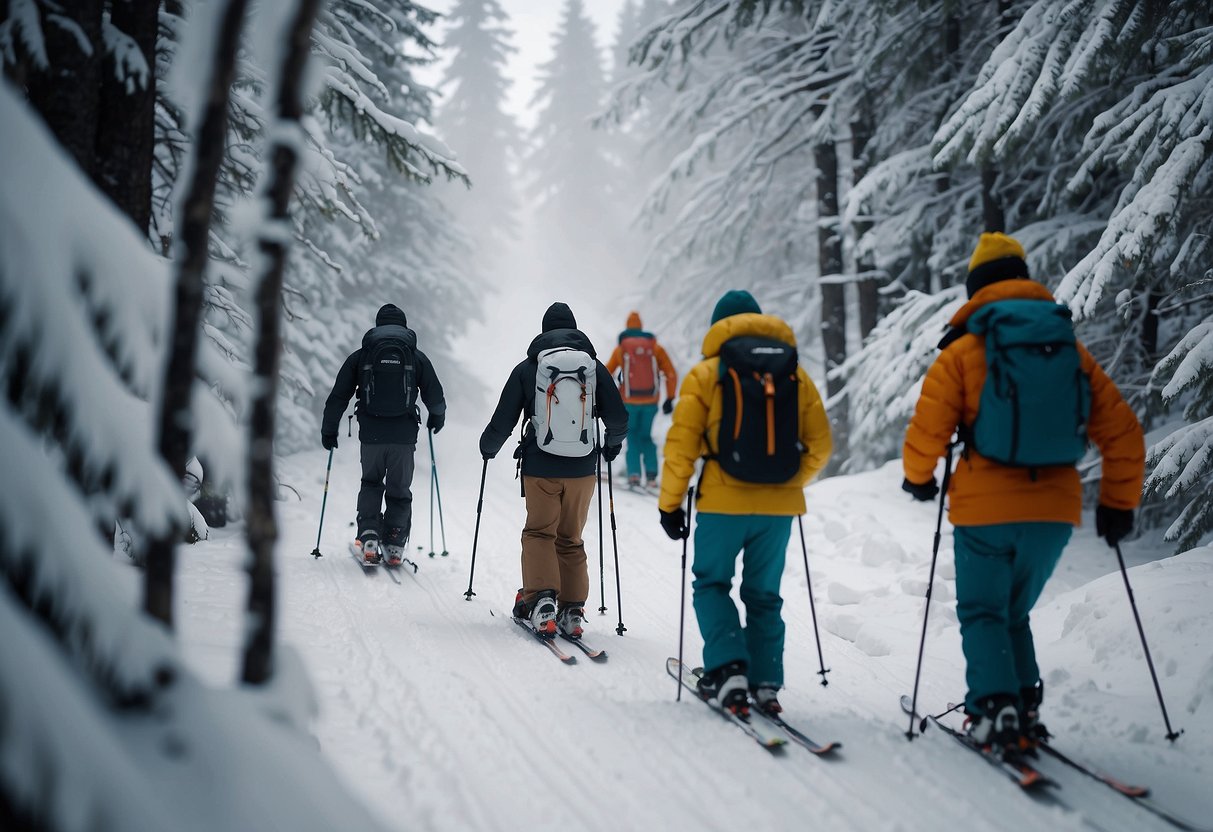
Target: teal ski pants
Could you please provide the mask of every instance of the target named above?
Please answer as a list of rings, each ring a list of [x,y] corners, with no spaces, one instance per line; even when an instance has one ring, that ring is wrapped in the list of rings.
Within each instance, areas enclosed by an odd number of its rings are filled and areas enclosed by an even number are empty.
[[[792,516],[701,514],[695,529],[693,604],[704,643],[703,667],[711,671],[735,660],[747,663],[750,683],[781,687],[783,683],[783,658],[785,627],[781,614],[780,586],[790,534]],[[741,626],[738,610],[730,594],[738,553],[743,553],[740,597],[746,608],[746,627]]]
[[[1073,531],[1071,524],[1055,522],[1022,522],[984,526],[959,526],[954,529],[957,605],[963,651],[966,659],[967,707],[975,713],[977,700],[995,693],[1018,695],[1021,689],[1034,686],[1040,677],[1028,618]]]
[[[651,436],[652,425],[658,410],[657,404],[624,404],[628,417],[628,431],[626,441],[626,466],[629,477],[640,477],[645,476],[649,479],[656,479],[658,475],[657,458],[657,448]]]

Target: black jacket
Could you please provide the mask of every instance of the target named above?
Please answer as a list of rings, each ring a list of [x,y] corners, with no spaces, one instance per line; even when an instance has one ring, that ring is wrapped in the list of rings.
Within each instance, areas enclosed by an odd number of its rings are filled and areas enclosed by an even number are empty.
[[[514,368],[502,392],[498,405],[480,440],[480,452],[487,457],[495,456],[512,434],[520,416],[526,415],[522,445],[522,471],[523,475],[547,478],[569,478],[591,476],[595,473],[596,455],[592,453],[584,457],[562,457],[539,450],[529,419],[534,404],[538,355],[541,351],[558,347],[580,349],[596,359],[596,414],[605,425],[604,446],[622,445],[627,432],[628,416],[617,388],[605,366],[597,360],[595,351],[587,336],[575,328],[554,328],[536,337],[528,348],[527,357]]]
[[[364,444],[415,444],[419,433],[419,412],[394,418],[376,417],[361,414],[361,396],[354,412],[358,415],[360,442]],[[357,391],[357,369],[362,353],[361,347],[348,357],[338,372],[334,386],[326,401],[322,423],[322,435],[335,435],[339,433],[341,418],[351,398]],[[430,414],[445,414],[446,408],[442,386],[428,357],[419,350],[415,350],[420,398]],[[416,337],[412,330],[406,330],[414,345]]]

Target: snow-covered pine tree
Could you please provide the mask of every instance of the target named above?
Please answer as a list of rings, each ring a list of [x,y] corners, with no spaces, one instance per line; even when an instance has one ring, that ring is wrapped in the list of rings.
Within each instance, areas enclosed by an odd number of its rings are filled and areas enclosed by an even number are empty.
[[[641,275],[665,298],[691,299],[682,336],[686,343],[697,341],[714,300],[722,290],[741,285],[754,291],[765,306],[789,318],[808,358],[819,352],[820,312],[816,289],[817,247],[813,145],[832,140],[836,110],[830,93],[843,78],[837,31],[817,24],[807,4],[761,4],[734,0],[685,3],[658,19],[633,45],[631,57],[639,72],[615,89],[611,113],[627,114],[656,94],[669,99],[654,111],[662,120],[655,131],[676,153],[664,171],[650,184],[640,217],[656,231]]]
[[[520,131],[512,116],[504,111],[509,82],[505,77],[505,64],[515,49],[510,43],[509,18],[497,0],[458,0],[448,14],[449,26],[443,46],[451,54],[444,73],[443,85],[449,89],[436,121],[444,136],[459,147],[461,163],[472,175],[472,189],[443,196],[462,226],[474,233],[482,265],[493,264],[502,247],[516,234],[518,201],[513,170],[523,146]]]
[[[587,286],[617,280],[626,271],[621,259],[622,221],[614,184],[619,174],[605,135],[593,128],[592,120],[605,102],[606,80],[593,23],[586,14],[583,0],[565,0],[557,32],[553,36],[553,56],[540,67],[540,83],[532,102],[538,109],[527,166],[531,177],[530,190],[534,198],[537,227],[545,229],[542,251],[544,273],[556,284]]]
[[[1213,228],[1213,12],[1201,3],[1158,4],[1147,0],[1079,0],[1065,5],[1033,2],[992,55],[974,86],[936,137],[937,161],[963,159],[975,164],[987,159],[1025,170],[1007,189],[1017,202],[1034,206],[1036,222],[1026,230],[1058,256],[1057,296],[1077,313],[1085,340],[1151,427],[1160,419],[1159,404],[1183,406],[1188,426],[1164,429],[1164,436],[1151,450],[1150,495],[1178,497],[1205,482],[1213,470],[1199,452],[1204,410],[1199,386],[1177,369],[1200,361],[1198,333],[1213,306],[1202,286],[1209,279],[1204,251]],[[1177,500],[1149,506],[1145,516],[1171,523],[1166,537],[1191,545],[1209,529],[1208,509],[1196,499],[1176,517]]]

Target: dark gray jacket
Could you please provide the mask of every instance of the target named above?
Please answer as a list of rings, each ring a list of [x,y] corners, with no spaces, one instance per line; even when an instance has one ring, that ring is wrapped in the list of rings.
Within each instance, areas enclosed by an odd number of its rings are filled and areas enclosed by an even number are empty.
[[[392,418],[374,417],[361,413],[361,395],[354,411],[358,417],[360,442],[364,444],[415,444],[419,433],[419,413],[414,413]],[[338,435],[341,418],[351,398],[358,390],[357,371],[362,352],[361,347],[347,358],[338,373],[332,390],[326,401],[322,423],[322,435]],[[430,361],[424,353],[415,349],[419,394],[429,413],[445,415],[446,407],[442,386]],[[398,326],[408,333],[410,343],[415,345],[416,337],[414,332],[393,322],[384,326]]]
[[[572,478],[595,475],[596,454],[592,453],[584,457],[564,457],[544,452],[539,448],[529,418],[533,410],[536,389],[537,359],[541,351],[558,347],[568,347],[584,351],[596,359],[596,415],[605,425],[603,444],[608,447],[621,445],[627,433],[628,416],[617,388],[605,366],[596,358],[596,353],[587,336],[576,328],[553,328],[536,337],[531,343],[526,358],[513,369],[506,383],[495,411],[480,440],[480,449],[483,456],[490,458],[496,455],[511,436],[521,416],[526,416],[521,447],[522,475],[548,478]]]

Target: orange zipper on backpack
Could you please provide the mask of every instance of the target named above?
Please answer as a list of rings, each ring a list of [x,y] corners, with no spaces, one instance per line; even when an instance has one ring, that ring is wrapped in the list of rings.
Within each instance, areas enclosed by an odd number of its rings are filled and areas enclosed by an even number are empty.
[[[734,440],[739,439],[742,421],[743,402],[740,378],[735,369],[731,367],[727,370],[733,380],[735,389],[735,398],[737,405],[733,435]]]

